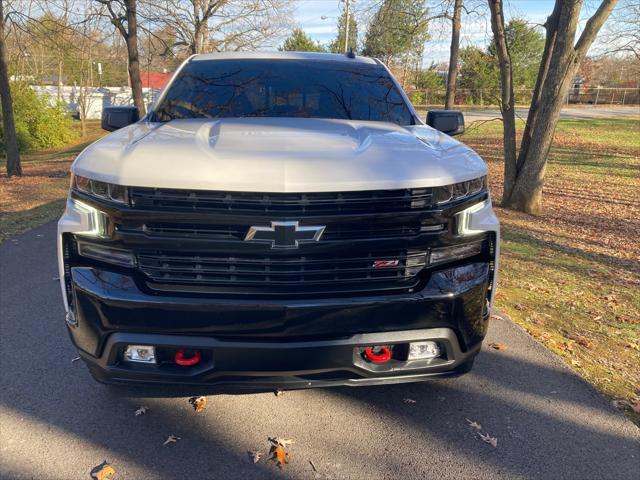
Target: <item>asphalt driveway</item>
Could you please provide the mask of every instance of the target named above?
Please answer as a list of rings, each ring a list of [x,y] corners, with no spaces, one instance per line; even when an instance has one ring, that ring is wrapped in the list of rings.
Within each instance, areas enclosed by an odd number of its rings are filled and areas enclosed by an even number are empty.
[[[493,319],[488,340],[507,345],[507,351],[483,350],[472,373],[460,378],[412,385],[299,391],[282,394],[222,395],[209,397],[207,410],[196,415],[186,398],[154,399],[122,396],[93,381],[73,349],[65,331],[55,258],[55,226],[54,222],[0,244],[0,478],[87,479],[92,468],[106,460],[117,470],[117,479],[344,478],[446,479],[450,478],[623,479],[638,478],[640,470],[640,430],[614,410],[609,402],[517,327],[505,320]],[[296,443],[290,447],[290,463],[281,471],[265,459],[254,465],[247,457],[247,450],[268,451],[267,436],[291,437]],[[498,440],[495,448],[480,438],[480,432]],[[150,407],[146,415],[133,415],[141,404]],[[181,437],[178,442],[162,446],[169,435]],[[483,425],[479,432],[468,424],[466,418]]]

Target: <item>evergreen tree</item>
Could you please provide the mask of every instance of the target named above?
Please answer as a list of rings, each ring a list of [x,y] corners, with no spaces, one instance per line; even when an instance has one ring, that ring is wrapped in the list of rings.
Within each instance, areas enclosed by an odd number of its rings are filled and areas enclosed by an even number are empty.
[[[300,28],[295,28],[290,35],[284,42],[283,46],[278,50],[283,51],[315,52],[321,52],[325,51],[324,47],[316,41],[311,38]]]
[[[514,18],[509,21],[505,28],[505,34],[510,54],[513,73],[513,82],[514,88],[527,88],[532,89],[535,85],[536,80],[544,48],[545,40],[544,36],[537,28],[530,26],[525,19]],[[497,58],[496,53],[495,44],[491,43],[488,48],[488,52],[492,57]]]
[[[338,20],[337,26],[338,32],[337,37],[329,44],[329,51],[333,53],[345,53],[345,37],[346,15],[346,9],[344,9]],[[348,47],[356,51],[357,49],[358,25],[353,12],[351,9],[349,17],[349,30]]]
[[[427,9],[424,0],[384,0],[375,15],[368,29],[364,43],[363,54],[379,58],[388,64],[405,65],[411,58],[422,57],[424,44],[428,37]]]

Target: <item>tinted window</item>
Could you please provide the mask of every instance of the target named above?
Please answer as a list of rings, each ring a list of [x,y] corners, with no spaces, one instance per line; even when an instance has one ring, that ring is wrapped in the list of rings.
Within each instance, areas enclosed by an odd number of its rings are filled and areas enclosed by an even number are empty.
[[[182,70],[171,86],[155,114],[155,120],[162,121],[181,118],[260,117],[297,117],[365,120],[391,122],[402,125],[413,124],[413,117],[390,76],[382,66],[338,61],[266,60],[215,60],[189,62]]]

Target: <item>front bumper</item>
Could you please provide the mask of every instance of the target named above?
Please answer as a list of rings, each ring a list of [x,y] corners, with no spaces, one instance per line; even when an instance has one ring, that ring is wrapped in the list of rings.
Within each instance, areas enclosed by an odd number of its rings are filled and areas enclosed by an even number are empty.
[[[104,353],[100,358],[82,354],[95,378],[103,383],[126,385],[145,385],[151,387],[161,387],[167,385],[189,387],[188,393],[215,391],[263,391],[335,386],[358,386],[421,381],[436,376],[455,376],[468,371],[481,344],[466,352],[461,351],[455,333],[450,329],[442,328],[375,334],[356,335],[339,340],[304,342],[261,342],[225,341],[207,337],[177,336],[117,333],[109,337]],[[444,350],[442,358],[407,362],[392,361],[387,364],[367,364],[360,354],[362,348],[373,344],[398,345],[421,340],[435,340]],[[158,350],[186,347],[203,351],[203,360],[195,367],[164,366],[127,363],[120,361],[121,353],[128,344],[155,345]]]
[[[495,244],[493,263],[477,258],[432,270],[420,289],[399,293],[328,298],[262,298],[196,296],[152,292],[127,270],[97,263],[70,266],[64,262],[63,235],[93,235],[91,219],[81,211],[69,207],[59,223],[60,276],[71,339],[95,377],[102,382],[155,385],[176,384],[234,390],[238,387],[251,390],[408,382],[462,373],[469,369],[487,330],[489,308],[495,289],[499,247],[499,226],[489,203],[461,218],[461,235],[470,236],[492,234]],[[157,365],[134,365],[123,360],[123,349],[130,344],[149,344],[168,351],[175,348],[196,349],[204,351],[203,361],[197,366],[186,368],[169,363]],[[436,340],[444,353],[433,361],[411,362],[398,358],[387,364],[373,366],[362,361],[362,346],[391,345],[399,351],[407,348],[410,341]]]
[[[422,291],[398,295],[346,298],[294,300],[241,300],[154,296],[140,291],[131,277],[122,274],[90,267],[73,267],[71,271],[75,323],[69,326],[70,336],[96,378],[109,383],[145,383],[232,386],[241,383],[250,389],[273,388],[303,388],[320,385],[351,385],[415,381],[438,375],[462,373],[478,351],[487,329],[487,291],[490,279],[489,265],[485,263],[473,263],[434,272]],[[157,365],[133,364],[123,361],[123,351],[128,344],[154,345],[159,350],[171,351],[180,348],[202,350],[204,359],[196,366],[187,368],[168,363]],[[363,346],[394,345],[399,352],[407,348],[410,341],[436,340],[443,353],[441,357],[428,361],[408,361],[401,355],[388,363],[376,365],[366,363],[361,356]]]

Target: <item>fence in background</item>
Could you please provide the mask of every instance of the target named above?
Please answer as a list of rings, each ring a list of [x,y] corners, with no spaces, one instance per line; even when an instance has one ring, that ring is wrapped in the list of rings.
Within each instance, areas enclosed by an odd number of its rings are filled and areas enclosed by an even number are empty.
[[[564,99],[568,105],[640,105],[640,88],[595,88],[572,89]],[[130,87],[91,87],[87,93],[87,119],[100,119],[103,107],[115,105],[133,105]],[[82,93],[79,87],[71,86],[32,86],[36,93],[43,95],[47,95],[52,103],[62,100],[74,114],[79,112],[79,104]],[[459,89],[456,94],[456,105],[473,106],[495,106],[499,104],[500,94],[500,89]],[[407,90],[407,94],[415,107],[420,108],[436,105],[444,105],[445,90],[427,89],[423,90]],[[514,92],[517,105],[527,106],[531,103],[532,89],[519,89]],[[153,103],[159,94],[160,90],[144,88],[143,93],[146,105]]]
[[[564,100],[567,104],[600,105],[640,105],[640,87],[619,88],[589,87],[590,88],[571,89]],[[457,89],[455,105],[484,106],[495,106],[499,104],[501,94],[500,89]],[[435,105],[444,105],[446,91],[442,89],[410,90],[406,91],[414,106],[419,108]],[[516,89],[514,93],[516,104],[526,106],[530,105],[533,89]]]
[[[87,119],[101,119],[102,108],[117,105],[133,105],[133,101],[130,87],[91,87],[86,91]],[[38,95],[46,95],[54,105],[56,101],[62,101],[68,106],[69,110],[77,114],[79,113],[79,107],[82,97],[85,92],[81,91],[80,87],[72,86],[31,86]],[[153,103],[161,91],[159,90],[147,88],[143,88],[143,93],[146,105]]]

